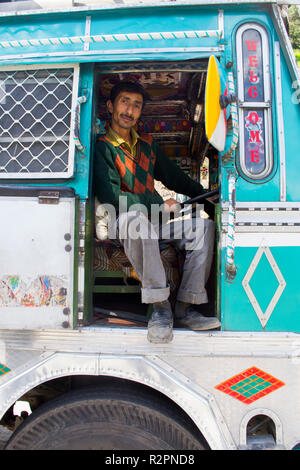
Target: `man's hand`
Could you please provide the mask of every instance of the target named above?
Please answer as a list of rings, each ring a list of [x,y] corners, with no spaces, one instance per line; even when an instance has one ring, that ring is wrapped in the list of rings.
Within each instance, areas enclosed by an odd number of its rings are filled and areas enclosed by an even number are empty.
[[[180,204],[173,198],[167,199],[169,200],[164,201],[164,210],[167,212],[171,213],[175,213],[179,211],[180,209]]]

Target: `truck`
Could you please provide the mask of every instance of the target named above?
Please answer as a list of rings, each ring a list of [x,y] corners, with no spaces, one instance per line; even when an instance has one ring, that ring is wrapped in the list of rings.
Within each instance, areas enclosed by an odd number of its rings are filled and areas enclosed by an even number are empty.
[[[300,262],[300,175],[299,143],[300,125],[300,75],[288,34],[289,25],[283,0],[228,1],[218,0],[139,0],[96,2],[85,0],[77,3],[66,0],[55,6],[37,1],[2,3],[0,9],[0,311],[0,424],[13,431],[5,450],[69,449],[185,451],[208,450],[297,449],[300,445],[300,318],[299,266]],[[166,345],[147,342],[148,305],[140,303],[141,282],[120,247],[95,233],[94,147],[109,125],[106,103],[111,87],[121,79],[140,81],[150,97],[137,128],[152,135],[170,158],[209,192],[218,191],[218,199],[211,199],[216,227],[213,265],[207,285],[208,296],[207,315],[218,316],[221,326],[215,330],[198,332],[174,327],[174,339]],[[167,243],[160,248],[172,295],[176,297],[182,267],[176,251]],[[15,405],[26,401],[31,410],[16,417]],[[176,195],[178,202],[195,206],[181,195]]]

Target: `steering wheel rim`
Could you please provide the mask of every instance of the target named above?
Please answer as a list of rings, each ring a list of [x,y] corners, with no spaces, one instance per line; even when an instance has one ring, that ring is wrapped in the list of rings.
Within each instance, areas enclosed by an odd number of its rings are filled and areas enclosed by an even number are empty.
[[[199,200],[206,199],[208,198],[216,195],[219,194],[219,189],[211,191],[204,193],[203,193],[200,195],[190,199],[182,203],[180,203],[180,207],[182,208],[186,205],[191,204],[195,202],[198,202]]]

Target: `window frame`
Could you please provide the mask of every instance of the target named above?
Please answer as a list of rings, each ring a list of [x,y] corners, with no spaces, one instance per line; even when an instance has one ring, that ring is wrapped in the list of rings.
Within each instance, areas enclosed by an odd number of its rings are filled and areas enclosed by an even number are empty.
[[[243,176],[255,182],[259,182],[265,179],[272,173],[274,166],[273,139],[272,102],[270,47],[269,35],[265,27],[255,22],[247,22],[239,26],[236,32],[235,39],[235,43],[237,63],[237,79],[238,101],[239,131],[240,135],[239,140],[239,165]],[[264,101],[245,101],[244,90],[244,61],[242,43],[243,34],[247,31],[252,29],[256,30],[261,36],[262,60],[263,87],[264,95]],[[264,119],[264,140],[265,148],[264,152],[265,158],[265,168],[260,172],[256,174],[249,171],[246,164],[245,137],[245,116],[247,112],[252,110],[263,111]]]
[[[0,67],[0,72],[16,72],[20,71],[60,69],[72,69],[73,73],[72,95],[70,113],[70,124],[68,158],[68,162],[67,171],[55,172],[15,172],[7,173],[3,171],[0,171],[0,181],[3,180],[49,180],[58,179],[63,180],[72,178],[74,176],[75,144],[73,124],[75,117],[75,110],[78,97],[79,83],[79,76],[80,68],[78,63],[57,63],[55,64],[31,64],[12,66],[9,65]],[[1,154],[1,148],[0,150],[0,156]]]

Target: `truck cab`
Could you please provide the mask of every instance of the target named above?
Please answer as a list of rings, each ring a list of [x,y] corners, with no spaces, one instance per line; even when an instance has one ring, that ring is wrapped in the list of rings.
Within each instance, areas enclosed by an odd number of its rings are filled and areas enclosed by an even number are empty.
[[[0,7],[0,211],[2,222],[0,234],[0,370],[1,424],[14,430],[6,449],[42,448],[47,449],[211,449],[296,448],[300,441],[298,395],[299,369],[299,311],[298,263],[300,256],[299,132],[300,128],[299,93],[300,77],[279,2],[180,2],[167,0],[150,6],[145,2],[93,4],[48,10],[29,2],[15,2],[16,9]],[[101,235],[105,229],[105,215],[94,195],[94,151],[97,140],[108,130],[110,119],[106,104],[112,85],[123,79],[141,82],[150,97],[136,129],[151,135],[175,163],[210,192],[218,192],[218,199],[209,199],[216,228],[213,265],[207,285],[209,299],[205,314],[219,317],[221,328],[207,333],[175,328],[173,342],[158,346],[147,342],[147,322],[152,309],[140,300],[141,282],[120,245]],[[182,259],[168,242],[160,244],[161,255],[174,301],[182,272]],[[175,197],[184,207],[195,208],[185,195],[175,194],[156,181],[156,188],[164,198]],[[19,426],[13,411],[17,401],[28,401],[32,411]],[[201,217],[209,217],[201,207]]]

